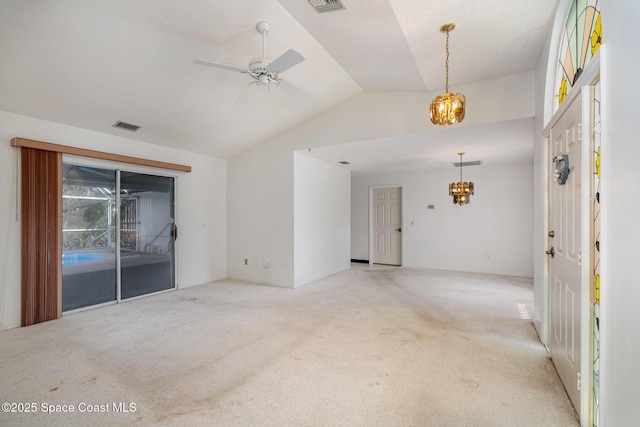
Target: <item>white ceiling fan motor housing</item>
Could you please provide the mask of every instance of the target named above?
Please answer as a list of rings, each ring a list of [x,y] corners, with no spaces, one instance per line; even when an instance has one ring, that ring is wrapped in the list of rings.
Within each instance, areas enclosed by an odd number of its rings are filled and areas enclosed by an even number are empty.
[[[249,63],[248,68],[252,76],[261,83],[265,80],[260,78],[264,76],[268,80],[277,81],[278,77],[277,73],[268,68],[271,62],[271,61],[265,58],[253,58]]]
[[[265,58],[258,58],[253,59],[249,62],[248,69],[254,73],[259,74],[274,74],[268,67],[270,65],[271,61]]]

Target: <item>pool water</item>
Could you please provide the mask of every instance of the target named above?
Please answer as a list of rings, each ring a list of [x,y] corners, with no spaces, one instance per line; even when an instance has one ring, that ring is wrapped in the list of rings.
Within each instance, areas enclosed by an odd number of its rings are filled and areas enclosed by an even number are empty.
[[[75,264],[88,261],[96,260],[104,258],[105,256],[104,254],[96,253],[68,253],[62,255],[62,264],[65,265],[71,264]]]

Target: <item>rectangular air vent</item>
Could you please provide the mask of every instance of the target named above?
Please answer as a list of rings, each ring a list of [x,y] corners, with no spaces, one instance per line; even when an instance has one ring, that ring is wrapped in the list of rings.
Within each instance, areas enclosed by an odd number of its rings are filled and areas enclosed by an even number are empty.
[[[346,161],[339,161],[340,164],[347,165],[351,164],[350,162]]]
[[[117,128],[118,128],[134,132],[138,131],[141,127],[141,126],[136,125],[120,121],[118,121],[111,126]]]
[[[307,0],[317,12],[320,13],[335,11],[340,10],[344,10],[345,7],[340,0]]]
[[[459,162],[452,163],[454,167],[459,167],[462,165],[463,167],[470,166],[475,166],[482,165],[482,161],[480,160],[475,161]]]

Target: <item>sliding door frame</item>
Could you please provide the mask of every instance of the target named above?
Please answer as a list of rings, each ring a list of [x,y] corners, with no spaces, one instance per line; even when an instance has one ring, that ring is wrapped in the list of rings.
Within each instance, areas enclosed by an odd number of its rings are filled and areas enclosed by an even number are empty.
[[[116,172],[116,196],[115,200],[116,214],[116,300],[62,312],[62,316],[109,305],[121,303],[156,294],[173,291],[179,289],[179,284],[177,279],[179,272],[178,261],[179,244],[177,240],[174,240],[173,279],[174,287],[169,289],[157,291],[152,293],[122,299],[121,290],[121,235],[120,205],[121,201],[120,192],[120,171],[128,172],[173,178],[174,225],[179,223],[178,192],[178,175],[170,170],[154,167],[90,158],[65,153],[62,157],[62,165],[73,165],[113,170]]]
[[[122,227],[121,210],[121,184],[120,180],[121,174],[121,169],[119,168],[115,169],[116,174],[115,178],[116,182],[115,207],[115,243],[116,265],[116,299],[115,303],[119,303],[122,301],[121,294],[121,270],[122,266],[121,259],[121,231]],[[63,155],[63,165],[66,163]]]

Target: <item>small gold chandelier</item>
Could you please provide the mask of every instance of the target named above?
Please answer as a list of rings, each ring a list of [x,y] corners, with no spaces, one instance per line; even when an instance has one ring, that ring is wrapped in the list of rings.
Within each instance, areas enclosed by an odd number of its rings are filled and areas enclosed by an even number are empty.
[[[449,186],[449,195],[453,197],[453,203],[459,205],[468,204],[470,200],[470,195],[474,195],[474,186],[473,182],[463,182],[462,177],[462,157],[464,152],[457,153],[460,157],[460,181],[456,183],[451,183]]]
[[[442,26],[440,31],[446,33],[446,59],[445,63],[446,67],[446,94],[435,97],[430,106],[430,118],[432,123],[440,125],[450,125],[463,120],[465,115],[465,97],[460,93],[453,94],[449,92],[449,79],[448,75],[449,69],[449,32],[455,29],[455,23],[447,23]]]

